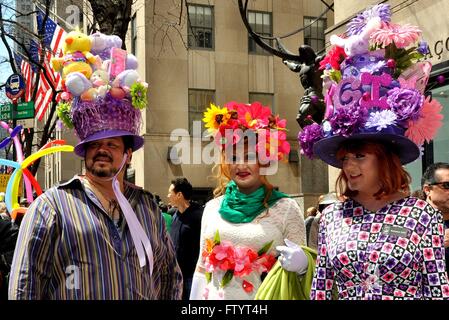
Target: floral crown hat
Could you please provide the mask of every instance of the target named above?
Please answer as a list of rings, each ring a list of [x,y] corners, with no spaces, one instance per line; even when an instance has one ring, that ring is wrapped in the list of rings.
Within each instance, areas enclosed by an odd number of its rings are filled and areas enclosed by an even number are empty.
[[[275,161],[286,160],[290,151],[290,144],[286,141],[287,137],[286,132],[286,120],[281,118],[277,115],[273,115],[269,107],[263,105],[259,102],[254,102],[250,104],[239,103],[233,101],[228,103],[222,108],[213,104],[212,103],[204,114],[203,122],[208,130],[209,134],[213,136],[216,143],[223,149],[238,143],[246,136],[253,134],[257,137],[256,148],[259,160]]]
[[[144,140],[139,134],[141,125],[141,109],[145,108],[147,103],[146,93],[148,85],[140,79],[137,69],[137,60],[135,56],[121,49],[122,41],[118,36],[96,33],[88,36],[78,31],[72,31],[64,38],[63,56],[51,60],[53,68],[61,73],[63,87],[62,100],[58,106],[58,116],[68,128],[73,128],[80,141],[75,148],[75,153],[81,157],[85,155],[85,143],[100,139],[122,136],[130,136],[132,140],[133,152],[143,146]]]
[[[316,156],[334,167],[341,168],[341,163],[335,156],[342,143],[348,140],[363,140],[372,139],[388,145],[399,157],[403,165],[409,163],[419,158],[421,145],[426,141],[430,141],[442,125],[441,105],[424,94],[431,70],[431,62],[421,61],[428,52],[427,44],[420,39],[421,31],[418,27],[407,25],[399,25],[391,22],[391,13],[389,4],[378,4],[358,15],[348,23],[346,38],[333,35],[329,38],[332,46],[328,54],[320,63],[320,67],[323,71],[323,86],[326,90],[325,95],[326,111],[324,119],[320,124],[311,122],[298,136],[302,154],[312,159]]]

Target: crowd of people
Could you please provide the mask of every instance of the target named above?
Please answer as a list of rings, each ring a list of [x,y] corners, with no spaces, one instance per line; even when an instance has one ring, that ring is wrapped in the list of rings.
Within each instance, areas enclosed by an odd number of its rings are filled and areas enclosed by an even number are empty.
[[[146,106],[145,87],[135,70],[124,70],[115,65],[108,70],[118,77],[125,71],[121,82],[105,87],[102,94],[96,89],[75,93],[71,84],[86,76],[80,73],[68,74],[67,103],[71,104],[70,117],[65,117],[79,139],[74,152],[84,160],[85,172],[49,189],[31,203],[21,219],[11,219],[0,200],[0,298],[18,299],[97,300],[248,300],[267,298],[331,300],[449,299],[449,164],[440,162],[430,165],[422,176],[421,191],[410,193],[411,177],[403,166],[419,158],[421,144],[434,138],[440,125],[437,101],[426,99],[424,92],[426,77],[420,62],[406,60],[423,53],[409,49],[410,56],[396,57],[390,42],[377,41],[375,46],[369,45],[375,35],[390,24],[390,7],[385,3],[369,9],[349,24],[348,38],[331,37],[332,49],[323,60],[326,115],[320,124],[307,119],[298,138],[303,156],[319,159],[340,170],[334,191],[319,196],[316,206],[303,210],[296,200],[274,187],[269,180],[273,166],[289,157],[290,147],[286,133],[286,121],[258,102],[249,104],[232,101],[221,107],[213,105],[205,112],[203,120],[211,138],[221,151],[220,161],[213,170],[217,182],[213,197],[203,206],[194,201],[194,188],[187,178],[179,177],[168,183],[166,204],[161,198],[125,180],[124,175],[135,151],[143,147],[144,139],[140,135],[141,109]],[[405,61],[415,66],[421,80],[401,78]],[[419,38],[412,35],[401,42],[402,49]],[[433,121],[431,130],[419,130],[430,124],[425,121]]]

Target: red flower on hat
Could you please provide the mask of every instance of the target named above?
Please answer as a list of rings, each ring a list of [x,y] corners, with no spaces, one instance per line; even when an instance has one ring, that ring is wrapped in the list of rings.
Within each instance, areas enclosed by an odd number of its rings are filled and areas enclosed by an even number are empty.
[[[328,64],[335,70],[340,70],[340,65],[344,60],[347,56],[344,50],[344,48],[337,46],[333,46],[325,57],[321,62],[320,60],[320,65],[319,69],[322,70],[326,69]]]

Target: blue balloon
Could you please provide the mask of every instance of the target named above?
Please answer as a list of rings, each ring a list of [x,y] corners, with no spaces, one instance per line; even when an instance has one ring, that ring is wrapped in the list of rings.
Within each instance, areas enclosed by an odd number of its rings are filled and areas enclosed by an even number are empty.
[[[10,143],[11,139],[11,137],[6,137],[5,139],[0,142],[0,149],[4,148]]]
[[[22,130],[22,126],[20,125],[19,125],[15,127],[10,134],[10,137],[13,138]]]
[[[14,161],[9,160],[0,158],[0,165],[10,166],[11,167],[15,168],[15,169],[8,182],[5,194],[5,201],[7,208],[8,212],[11,213],[13,208],[12,207],[12,200],[11,202],[12,193],[11,195],[13,185],[13,181],[18,169],[20,168],[20,164]]]

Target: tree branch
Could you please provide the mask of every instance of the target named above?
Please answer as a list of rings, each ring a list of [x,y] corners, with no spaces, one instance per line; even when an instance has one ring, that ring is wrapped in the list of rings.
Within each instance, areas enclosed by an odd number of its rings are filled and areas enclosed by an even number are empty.
[[[17,70],[15,64],[15,59],[13,58],[13,54],[11,48],[10,48],[5,35],[4,27],[2,17],[3,19],[2,10],[2,4],[0,4],[0,36],[4,45],[6,49],[7,50],[11,68],[13,71],[13,73],[17,73]]]

